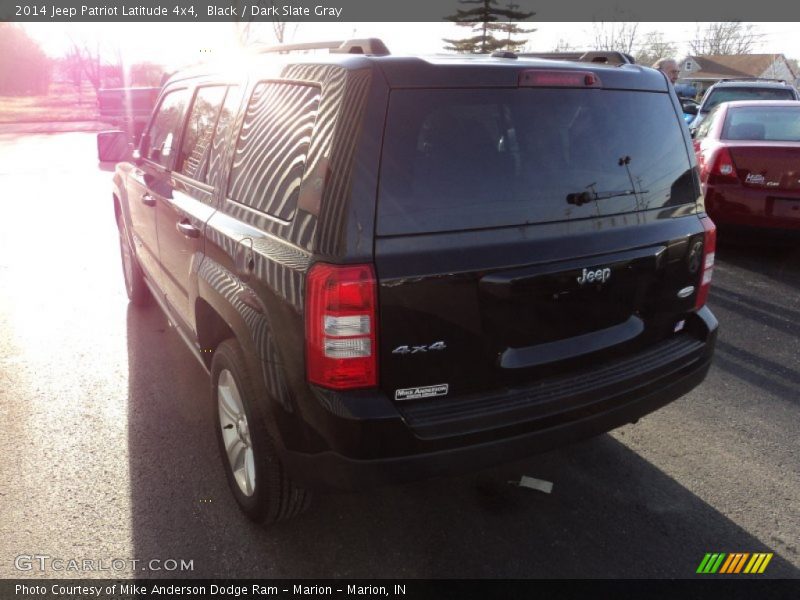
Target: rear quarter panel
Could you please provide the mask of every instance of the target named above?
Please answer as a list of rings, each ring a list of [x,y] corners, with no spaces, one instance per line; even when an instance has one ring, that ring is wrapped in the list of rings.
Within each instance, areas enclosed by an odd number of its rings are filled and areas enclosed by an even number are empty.
[[[238,131],[242,128],[247,102],[257,82],[267,80],[318,82],[322,89],[318,116],[308,153],[295,214],[289,222],[276,219],[235,202],[220,194],[219,209],[206,224],[206,254],[198,273],[198,298],[210,305],[224,319],[243,348],[252,373],[258,375],[263,394],[260,409],[267,424],[281,446],[307,452],[324,450],[334,442],[325,438],[327,413],[305,381],[304,275],[316,260],[337,261],[371,261],[374,220],[374,197],[376,185],[380,127],[363,127],[364,118],[381,119],[384,113],[383,107],[367,110],[368,98],[376,94],[372,69],[347,70],[333,65],[294,65],[283,68],[279,73],[260,73],[252,77],[239,112],[225,161],[224,182],[229,178]],[[361,202],[348,202],[352,192]],[[243,268],[251,262],[250,273]],[[362,140],[374,136],[369,143]]]

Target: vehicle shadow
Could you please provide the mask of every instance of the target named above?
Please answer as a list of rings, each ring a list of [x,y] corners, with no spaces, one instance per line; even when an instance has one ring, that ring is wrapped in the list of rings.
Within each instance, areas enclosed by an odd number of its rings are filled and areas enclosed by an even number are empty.
[[[796,403],[798,399],[797,391],[800,381],[795,365],[800,333],[800,312],[797,308],[795,288],[800,288],[800,251],[784,246],[768,245],[765,240],[751,237],[742,243],[722,245],[719,256],[720,272],[715,275],[709,298],[709,305],[721,322],[714,360],[716,366],[742,381],[788,402]]]
[[[798,389],[800,389],[800,375],[794,370],[788,368],[777,362],[755,354],[724,341],[718,339],[715,351],[714,360],[715,365],[731,374],[790,402],[798,402]]]
[[[725,287],[721,284],[714,284],[711,289],[711,296],[713,304],[737,313],[742,317],[748,318],[781,332],[800,337],[800,312],[783,305],[777,304],[764,299],[764,297],[736,292]]]
[[[444,478],[359,493],[318,495],[309,512],[293,521],[266,528],[253,525],[242,516],[229,493],[217,448],[207,376],[155,306],[144,310],[130,307],[127,316],[129,367],[128,451],[130,466],[133,546],[137,560],[192,561],[192,571],[143,571],[141,577],[310,578],[338,577],[353,578],[395,577],[400,578],[517,578],[692,577],[705,552],[748,552],[771,551],[764,541],[757,539],[649,462],[609,435],[512,464],[467,476]],[[551,495],[510,484],[523,474],[555,482]],[[800,578],[800,570],[776,554],[765,576]]]
[[[753,235],[736,239],[724,238],[721,233],[716,251],[718,261],[732,264],[743,269],[751,270],[782,284],[786,284],[800,290],[800,243],[775,243],[767,237]]]

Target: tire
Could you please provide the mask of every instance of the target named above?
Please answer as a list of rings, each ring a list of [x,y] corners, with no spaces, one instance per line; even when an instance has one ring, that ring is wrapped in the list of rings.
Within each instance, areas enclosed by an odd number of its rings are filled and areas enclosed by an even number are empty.
[[[145,282],[143,272],[133,249],[128,241],[125,231],[121,216],[117,216],[117,222],[119,237],[121,258],[124,281],[127,295],[131,303],[136,306],[145,306],[149,304],[150,298],[150,292]]]
[[[223,465],[230,488],[240,508],[248,518],[258,523],[267,524],[291,518],[300,514],[310,505],[311,493],[299,488],[291,481],[279,459],[273,441],[255,404],[255,388],[240,346],[234,339],[228,339],[218,346],[213,357],[211,367],[212,400],[216,418],[215,424]]]

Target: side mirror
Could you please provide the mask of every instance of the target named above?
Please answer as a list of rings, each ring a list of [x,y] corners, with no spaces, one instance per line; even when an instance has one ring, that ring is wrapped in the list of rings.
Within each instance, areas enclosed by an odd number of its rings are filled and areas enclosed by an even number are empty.
[[[102,132],[97,134],[97,142],[98,160],[101,162],[122,162],[130,159],[132,154],[132,145],[126,132],[118,130]]]
[[[683,111],[686,115],[687,114],[697,115],[698,111],[698,110],[697,106],[693,105],[687,105],[683,107]]]

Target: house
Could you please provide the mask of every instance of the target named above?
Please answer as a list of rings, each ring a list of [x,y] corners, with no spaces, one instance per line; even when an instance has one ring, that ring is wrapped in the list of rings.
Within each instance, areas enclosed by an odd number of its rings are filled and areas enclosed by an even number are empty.
[[[799,74],[796,74],[783,54],[741,54],[737,55],[717,55],[689,56],[679,63],[680,73],[679,82],[690,84],[696,88],[699,95],[703,93],[708,87],[723,79],[757,78],[783,80],[797,86]]]

